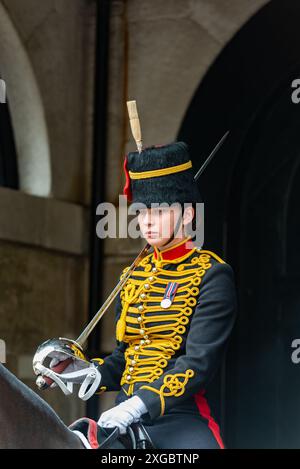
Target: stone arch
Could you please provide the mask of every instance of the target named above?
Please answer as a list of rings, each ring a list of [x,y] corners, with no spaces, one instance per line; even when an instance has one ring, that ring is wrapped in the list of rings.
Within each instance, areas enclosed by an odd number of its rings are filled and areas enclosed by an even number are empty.
[[[50,153],[47,128],[41,95],[25,48],[4,6],[0,2],[0,42],[1,46],[0,65],[1,74],[6,83],[7,94],[17,152],[19,179],[20,190],[38,196],[51,196],[51,176]]]
[[[159,2],[161,8],[157,8],[157,2],[129,2],[126,14],[130,32],[129,41],[129,85],[128,94],[130,99],[136,99],[138,103],[143,103],[142,116],[144,143],[149,144],[173,141],[176,137],[187,110],[200,82],[218,55],[238,30],[270,0],[264,0],[221,2],[217,0],[191,0],[184,2]]]

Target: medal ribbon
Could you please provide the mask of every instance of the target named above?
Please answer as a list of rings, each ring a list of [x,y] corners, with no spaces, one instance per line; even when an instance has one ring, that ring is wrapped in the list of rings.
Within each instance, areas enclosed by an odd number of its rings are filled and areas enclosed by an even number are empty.
[[[169,282],[166,287],[166,289],[164,294],[164,298],[162,299],[168,299],[172,302],[176,293],[177,289],[179,285],[179,283],[175,282]]]

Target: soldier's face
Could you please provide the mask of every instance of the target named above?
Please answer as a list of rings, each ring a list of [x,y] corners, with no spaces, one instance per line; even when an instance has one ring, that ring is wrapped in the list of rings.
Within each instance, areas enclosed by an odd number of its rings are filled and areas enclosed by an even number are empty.
[[[172,207],[142,208],[144,209],[139,210],[138,220],[142,235],[150,245],[158,247],[158,248],[167,242],[172,234],[177,223],[180,226],[176,233],[176,239],[181,239],[184,235],[182,215],[182,211],[180,206],[174,206]]]

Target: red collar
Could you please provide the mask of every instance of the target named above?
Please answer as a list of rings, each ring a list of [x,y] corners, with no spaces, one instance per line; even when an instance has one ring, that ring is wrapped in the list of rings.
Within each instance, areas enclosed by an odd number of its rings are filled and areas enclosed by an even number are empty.
[[[195,246],[191,247],[187,246],[194,242],[190,241],[190,236],[182,240],[178,243],[162,251],[158,249],[158,248],[154,246],[154,250],[153,254],[155,259],[166,260],[173,260],[179,258],[183,256],[187,253],[193,250]]]

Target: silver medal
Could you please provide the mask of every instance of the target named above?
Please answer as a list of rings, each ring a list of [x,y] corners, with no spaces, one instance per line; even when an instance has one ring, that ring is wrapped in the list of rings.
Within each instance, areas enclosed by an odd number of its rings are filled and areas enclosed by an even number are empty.
[[[172,303],[170,299],[168,298],[164,298],[161,302],[160,304],[162,308],[166,309],[170,307]]]

